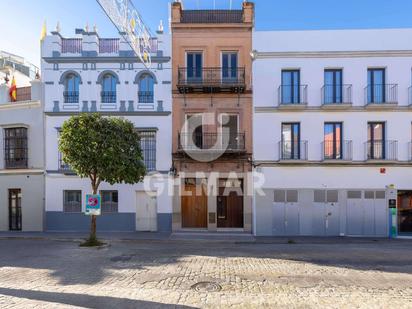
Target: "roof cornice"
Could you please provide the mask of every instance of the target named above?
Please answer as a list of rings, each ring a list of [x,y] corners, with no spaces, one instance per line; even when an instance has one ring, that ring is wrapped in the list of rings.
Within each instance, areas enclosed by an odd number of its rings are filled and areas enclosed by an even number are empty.
[[[296,51],[274,52],[256,52],[256,59],[286,58],[340,58],[375,57],[412,57],[412,50],[372,50],[368,51]]]

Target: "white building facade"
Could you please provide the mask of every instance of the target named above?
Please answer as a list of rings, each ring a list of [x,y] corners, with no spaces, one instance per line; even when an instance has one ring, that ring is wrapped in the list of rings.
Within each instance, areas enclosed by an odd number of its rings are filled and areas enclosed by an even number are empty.
[[[23,58],[4,52],[0,52],[0,231],[21,231],[32,232],[42,231],[44,226],[44,149],[42,91],[42,84],[40,80],[34,78],[37,68],[25,62]],[[11,82],[13,78],[16,82],[16,101],[12,100],[10,93]]]
[[[390,219],[391,207],[397,207],[394,225],[398,235],[409,235],[412,231],[412,184],[411,129],[412,117],[411,98],[412,54],[412,29],[392,29],[386,30],[283,31],[269,32],[254,32],[254,45],[253,90],[254,96],[254,161],[258,171],[263,173],[265,180],[263,187],[264,195],[255,195],[255,234],[260,235],[375,236],[387,237],[392,230]]]
[[[154,178],[161,184],[167,183],[171,162],[171,84],[170,37],[160,32],[156,38],[152,39],[152,65],[149,71],[140,61],[123,38],[100,38],[96,31],[77,29],[75,38],[65,38],[58,32],[54,32],[45,38],[42,45],[42,67],[44,87],[45,108],[46,164],[45,207],[46,231],[85,231],[90,229],[90,218],[84,215],[85,195],[91,192],[90,180],[77,177],[61,159],[58,149],[59,130],[66,119],[80,113],[98,112],[105,116],[122,117],[131,121],[141,133],[141,144],[148,175],[145,179],[147,183]],[[171,231],[172,205],[168,190],[155,185],[145,187],[143,183],[132,185],[119,184],[112,186],[103,182],[99,189],[102,196],[102,215],[97,218],[97,230],[112,231]]]

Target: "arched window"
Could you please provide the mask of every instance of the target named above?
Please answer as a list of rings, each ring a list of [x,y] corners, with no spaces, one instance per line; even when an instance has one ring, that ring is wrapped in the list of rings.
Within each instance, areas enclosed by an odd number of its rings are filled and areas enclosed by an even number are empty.
[[[144,74],[140,79],[138,85],[139,85],[139,89],[138,94],[139,103],[153,103],[154,101],[154,80],[152,76],[148,74]]]
[[[114,75],[110,73],[107,73],[103,76],[102,81],[102,88],[101,97],[102,103],[116,103],[116,93],[117,79]]]
[[[79,101],[79,93],[80,77],[74,73],[70,73],[66,75],[64,82],[65,89],[64,94],[64,102],[67,103],[78,103]]]

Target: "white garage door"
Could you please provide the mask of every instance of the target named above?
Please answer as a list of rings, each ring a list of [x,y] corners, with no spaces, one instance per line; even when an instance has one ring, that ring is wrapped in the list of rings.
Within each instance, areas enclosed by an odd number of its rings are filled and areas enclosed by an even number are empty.
[[[314,195],[312,209],[312,235],[319,236],[338,236],[340,233],[340,213],[338,195],[339,197],[338,190],[314,190]]]
[[[387,236],[387,211],[385,195],[385,191],[379,190],[368,190],[364,191],[347,191],[347,235],[354,236]]]
[[[273,212],[273,235],[299,235],[299,213],[298,194],[298,190],[275,190],[274,195]]]

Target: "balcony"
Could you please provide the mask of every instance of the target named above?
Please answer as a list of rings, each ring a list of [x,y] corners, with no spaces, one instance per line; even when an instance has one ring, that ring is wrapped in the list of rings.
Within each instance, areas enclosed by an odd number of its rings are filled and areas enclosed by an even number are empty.
[[[187,133],[180,133],[178,137],[178,150],[186,152],[218,152],[231,153],[244,152],[246,151],[245,142],[245,133],[223,134],[225,133],[196,133],[191,134]]]
[[[62,156],[63,155],[59,152],[58,162],[59,162],[58,168],[59,172],[63,173],[64,174],[74,174],[73,170],[71,169],[70,165],[69,165],[63,161]]]
[[[308,142],[306,141],[297,141],[299,142],[291,141],[281,141],[278,143],[279,147],[279,160],[282,161],[307,161],[308,159]]]
[[[398,104],[398,84],[377,84],[375,85],[369,85],[364,89],[365,93],[365,103],[367,107],[392,107]]]
[[[108,38],[106,39],[99,39],[99,53],[118,53],[119,51],[120,40],[115,38]]]
[[[116,92],[112,91],[102,91],[101,94],[101,102],[104,103],[116,103]]]
[[[284,108],[301,108],[307,106],[307,91],[308,85],[280,85],[278,89],[278,99],[279,107]]]
[[[321,103],[323,108],[341,108],[350,107],[352,104],[352,84],[346,84],[344,85],[324,85],[321,90]]]
[[[340,143],[337,141],[325,141],[321,143],[322,161],[332,162],[339,161],[352,161],[353,155],[352,140],[345,140]]]
[[[75,91],[64,91],[63,94],[64,99],[64,103],[79,103],[79,92]]]
[[[369,141],[365,142],[365,152],[367,161],[398,161],[398,142],[394,140],[389,140],[385,141],[379,140],[374,141]]]
[[[177,87],[180,93],[217,93],[221,92],[238,93],[244,93],[246,88],[245,77],[245,67],[233,68],[225,68],[219,67],[217,68],[178,68],[178,82]]]
[[[80,38],[73,38],[69,39],[62,39],[61,52],[64,53],[78,54],[82,53],[82,39]]]
[[[16,89],[16,101],[30,101],[31,99],[31,89],[32,87],[28,86],[30,87],[20,87]]]
[[[151,91],[139,91],[138,94],[138,102],[141,103],[153,103],[154,101],[154,93]]]

